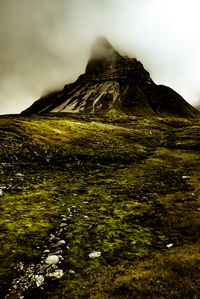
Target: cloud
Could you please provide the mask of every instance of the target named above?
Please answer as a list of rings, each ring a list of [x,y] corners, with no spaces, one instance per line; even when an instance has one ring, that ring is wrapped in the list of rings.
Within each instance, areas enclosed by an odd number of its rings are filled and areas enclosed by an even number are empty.
[[[17,113],[24,109],[46,92],[61,87],[66,83],[74,81],[84,70],[90,54],[90,47],[98,35],[105,35],[120,52],[136,58],[142,61],[156,83],[161,83],[172,87],[191,103],[197,103],[200,93],[199,80],[200,61],[198,58],[200,50],[200,22],[198,15],[200,3],[194,0],[189,1],[169,0],[58,0],[20,0],[16,1],[8,0],[0,0],[0,42],[1,46],[0,57],[0,114],[7,113]]]

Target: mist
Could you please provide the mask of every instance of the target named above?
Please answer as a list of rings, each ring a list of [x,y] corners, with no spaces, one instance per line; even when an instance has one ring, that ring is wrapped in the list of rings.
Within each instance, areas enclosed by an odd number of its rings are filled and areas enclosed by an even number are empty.
[[[45,93],[61,88],[66,84],[75,81],[78,76],[83,73],[90,55],[91,46],[96,38],[100,35],[106,36],[113,46],[121,53],[139,59],[150,73],[153,80],[158,84],[164,84],[173,88],[191,104],[198,105],[200,98],[200,86],[199,82],[200,66],[200,25],[199,12],[200,4],[194,0],[189,1],[169,0],[84,0],[20,0],[16,1],[10,0],[0,0],[0,114],[19,113],[30,105]]]

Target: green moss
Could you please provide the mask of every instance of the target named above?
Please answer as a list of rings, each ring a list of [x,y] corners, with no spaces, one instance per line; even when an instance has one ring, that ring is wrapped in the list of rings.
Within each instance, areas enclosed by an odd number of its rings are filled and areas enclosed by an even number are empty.
[[[60,293],[67,298],[88,297],[91,290],[95,298],[118,296],[123,292],[129,294],[133,289],[129,269],[136,266],[140,269],[142,261],[159,254],[164,255],[168,242],[180,247],[198,240],[200,228],[198,219],[199,195],[199,121],[165,118],[144,119],[140,117],[99,116],[73,115],[64,116],[54,115],[27,117],[0,118],[0,132],[3,141],[0,148],[2,181],[0,187],[3,191],[0,201],[1,205],[0,220],[1,257],[0,274],[3,293],[15,274],[14,267],[20,260],[31,263],[39,260],[48,235],[58,229],[60,216],[68,213],[68,208],[76,207],[64,236],[70,249],[65,252],[62,266],[66,274],[55,290],[47,287],[46,294],[52,293],[55,299]],[[106,289],[102,287],[98,273],[103,266],[107,280]],[[111,287],[111,278],[120,267],[122,273],[116,283],[115,287]],[[101,257],[92,260],[87,256],[93,251],[101,251]],[[89,283],[84,285],[88,290],[80,290],[85,275],[89,275]],[[77,272],[77,277],[72,278],[68,272],[70,268]],[[75,285],[79,286],[75,294],[72,289]],[[126,270],[123,274],[123,265],[126,265]],[[92,287],[97,282],[97,289]],[[152,267],[148,273],[154,272]],[[145,282],[146,277],[140,277]],[[37,293],[34,298],[40,298]]]

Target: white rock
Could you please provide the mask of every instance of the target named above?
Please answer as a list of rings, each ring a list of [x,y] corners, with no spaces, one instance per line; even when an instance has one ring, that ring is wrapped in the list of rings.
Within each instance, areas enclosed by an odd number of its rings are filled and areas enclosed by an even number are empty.
[[[92,258],[96,258],[101,256],[101,252],[99,251],[100,252],[97,251],[95,252],[93,252],[89,254],[89,257]]]
[[[63,218],[67,218],[67,216],[63,214],[63,215],[60,216]]]
[[[20,268],[18,269],[22,271],[24,268],[24,266],[22,262],[19,262],[18,267]]]
[[[16,176],[20,176],[23,177],[25,175],[21,173],[16,173]]]
[[[183,180],[184,179],[190,178],[190,176],[182,176]]]
[[[65,240],[61,240],[57,242],[57,244],[58,246],[63,245],[66,243]]]
[[[174,247],[173,246],[173,244],[171,243],[165,246],[168,248]]]
[[[4,195],[3,194],[3,190],[1,188],[0,190],[0,196]]]
[[[59,261],[59,257],[56,255],[50,255],[45,259],[45,263],[50,265],[55,264],[57,264]]]
[[[71,274],[75,274],[75,271],[73,270],[69,270],[70,275]]]
[[[64,273],[62,269],[58,269],[54,271],[54,272],[49,274],[49,277],[51,277],[59,279],[64,275]]]
[[[44,277],[41,275],[35,275],[35,280],[37,287],[40,287],[44,282]]]
[[[62,223],[61,222],[60,227],[64,227],[67,226],[67,223]]]

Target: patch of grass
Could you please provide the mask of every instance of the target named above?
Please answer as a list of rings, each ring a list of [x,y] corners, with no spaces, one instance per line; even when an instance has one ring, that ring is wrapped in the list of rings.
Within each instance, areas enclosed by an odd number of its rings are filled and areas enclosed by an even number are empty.
[[[47,285],[42,294],[37,290],[30,290],[27,296],[31,298],[39,298],[44,295],[48,298],[88,298],[124,298],[155,296],[180,297],[183,291],[192,296],[196,296],[199,276],[191,274],[193,266],[196,274],[199,266],[195,264],[195,259],[199,259],[196,243],[200,236],[199,209],[199,120],[191,120],[168,118],[154,118],[144,119],[140,117],[116,116],[58,115],[46,115],[48,116],[16,117],[0,117],[0,133],[2,140],[0,148],[1,183],[0,184],[3,194],[0,198],[0,236],[1,242],[0,253],[2,262],[0,266],[0,281],[3,295],[7,290],[9,283],[16,274],[14,267],[21,260],[27,263],[37,262],[40,258],[46,238],[58,228],[60,215],[67,213],[69,207],[75,206],[77,212],[73,215],[63,236],[70,249],[64,252],[63,268],[65,273],[59,284]],[[93,251],[101,251],[101,257],[92,260],[87,256]],[[173,242],[174,249],[168,251],[166,245]],[[70,268],[76,272],[75,277],[69,273]],[[194,248],[195,252],[190,259],[189,254]],[[184,259],[189,263],[182,268]],[[177,266],[178,275],[174,270]],[[182,288],[181,281],[186,285]]]
[[[89,298],[93,299],[108,298],[192,298],[199,298],[200,262],[199,243],[194,244],[188,244],[184,246],[168,250],[164,253],[158,254],[152,259],[146,259],[146,261],[133,265],[121,264],[120,266],[110,267],[103,267],[97,271],[93,271],[87,275],[84,279],[75,279],[70,281],[68,285],[63,284],[62,293],[59,291],[51,289],[48,293],[48,298],[60,298],[61,295],[64,298]]]

